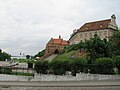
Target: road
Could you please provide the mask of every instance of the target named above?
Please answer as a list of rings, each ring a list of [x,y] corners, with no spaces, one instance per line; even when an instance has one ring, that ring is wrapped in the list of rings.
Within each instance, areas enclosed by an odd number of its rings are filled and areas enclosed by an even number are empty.
[[[33,82],[12,82],[10,81],[6,82],[2,82],[1,80],[0,85],[0,90],[120,90],[120,81],[118,80],[114,81],[59,81],[61,82],[57,81],[49,81]]]
[[[62,86],[60,87],[65,86],[120,86],[120,80],[114,80],[116,81],[112,80],[114,81],[107,80],[109,81],[105,80],[103,81],[44,81],[36,82],[32,81],[28,82],[24,81],[17,81],[19,82],[14,81],[10,81],[4,82],[5,81],[1,82],[3,81],[0,82],[0,86],[24,86],[22,87],[26,86],[24,87],[31,86],[37,87],[41,86],[45,86],[43,87],[48,86],[54,86],[52,87],[57,86]]]

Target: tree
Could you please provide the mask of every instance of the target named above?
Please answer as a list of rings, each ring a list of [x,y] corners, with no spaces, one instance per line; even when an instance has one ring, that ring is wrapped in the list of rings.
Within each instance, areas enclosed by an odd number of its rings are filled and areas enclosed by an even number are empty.
[[[54,60],[50,62],[50,70],[56,75],[61,75],[65,74],[68,69],[69,71],[69,61],[67,60]]]
[[[85,47],[86,43],[82,42],[78,43],[80,44],[76,44],[70,45],[65,47],[63,51],[66,52],[64,51],[68,52],[72,52],[70,51],[81,49],[85,49],[86,45]]]
[[[2,51],[2,49],[0,49],[0,54]]]
[[[94,63],[96,67],[94,67],[95,71],[95,73],[100,74],[113,74],[114,72],[113,67],[114,69],[114,60],[113,62],[112,58],[99,58],[97,59],[96,59]]]
[[[120,56],[116,56],[113,58],[116,69],[117,67],[119,74],[120,72]]]
[[[0,59],[1,61],[5,61],[6,59],[10,59],[11,55],[7,54],[9,53],[4,52],[3,53],[1,49],[0,51]]]
[[[109,41],[108,43],[106,39],[102,40],[100,38],[96,33],[94,37],[95,38],[93,38],[88,41],[86,41],[86,50],[88,54],[89,58],[89,62],[87,63],[92,64],[94,62],[96,58],[104,57],[108,57],[111,56],[110,51],[110,45]]]
[[[84,71],[85,69],[85,67],[87,63],[87,61],[85,57],[81,58],[74,58],[74,59],[70,61],[70,64],[73,77],[74,76],[76,76],[76,73],[79,73]]]
[[[39,53],[35,55],[34,58],[39,57],[40,57],[44,56],[45,50],[46,49],[43,50],[39,52],[37,52]]]
[[[116,55],[120,55],[120,31],[118,30],[116,30],[110,40],[111,44],[112,42],[113,48],[112,46],[113,50],[113,54]]]
[[[48,69],[49,65],[49,62],[47,61],[39,61],[35,63],[34,70],[39,74],[47,74],[49,72],[47,72],[49,68]]]
[[[26,59],[30,59],[31,56],[30,55],[26,55]]]
[[[37,61],[39,62],[35,62],[34,70],[38,73],[36,74],[40,74],[41,73],[42,63],[41,61]]]

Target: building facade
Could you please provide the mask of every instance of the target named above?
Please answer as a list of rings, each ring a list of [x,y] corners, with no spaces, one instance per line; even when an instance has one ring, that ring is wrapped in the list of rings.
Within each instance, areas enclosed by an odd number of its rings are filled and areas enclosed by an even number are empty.
[[[49,42],[46,44],[45,55],[47,57],[53,54],[58,54],[63,48],[64,50],[65,45],[66,46],[70,44],[65,40],[62,39],[60,35],[58,39],[55,39],[51,38]]]
[[[81,42],[84,42],[86,40],[90,40],[90,38],[93,38],[96,33],[101,39],[105,39],[104,38],[108,40],[110,36],[112,36],[113,33],[118,27],[116,23],[116,18],[114,14],[111,16],[111,19],[102,20],[98,21],[85,23],[83,26],[76,30],[77,29],[73,30],[73,31],[72,35],[71,35],[69,40],[70,44],[77,44]]]

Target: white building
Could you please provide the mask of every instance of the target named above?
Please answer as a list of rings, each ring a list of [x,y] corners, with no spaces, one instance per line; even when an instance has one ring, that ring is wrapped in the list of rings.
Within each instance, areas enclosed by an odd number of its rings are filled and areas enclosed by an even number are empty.
[[[89,39],[94,37],[95,33],[96,34],[102,39],[104,39],[104,38],[108,40],[110,36],[112,36],[113,33],[118,27],[116,23],[116,18],[114,14],[111,16],[111,19],[102,20],[98,21],[90,22],[86,23],[78,29],[77,30],[73,30],[73,34],[71,35],[69,40],[70,44],[76,44],[80,42],[84,42],[85,40],[89,40]]]

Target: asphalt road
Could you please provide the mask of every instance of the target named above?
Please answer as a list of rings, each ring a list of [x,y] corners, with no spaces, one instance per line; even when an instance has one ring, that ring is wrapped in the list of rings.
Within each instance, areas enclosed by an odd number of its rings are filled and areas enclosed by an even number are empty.
[[[120,80],[103,80],[105,81],[101,80],[103,81],[48,81],[34,82],[32,81],[28,82],[20,81],[16,82],[15,80],[15,82],[11,81],[3,82],[5,81],[0,81],[0,86],[12,86],[27,87],[49,87],[47,86],[52,87],[62,87],[71,86],[75,87],[82,86],[120,86]]]

